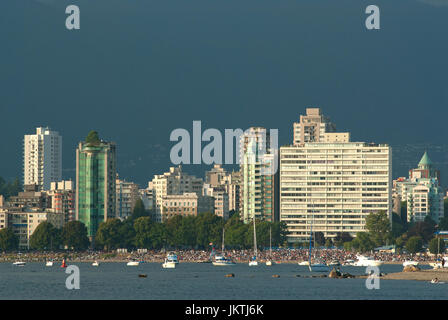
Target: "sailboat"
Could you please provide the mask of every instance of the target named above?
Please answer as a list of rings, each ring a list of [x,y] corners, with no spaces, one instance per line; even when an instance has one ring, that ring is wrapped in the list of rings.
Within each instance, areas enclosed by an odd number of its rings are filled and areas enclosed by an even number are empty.
[[[326,264],[318,262],[319,263],[311,263],[312,242],[313,237],[312,235],[313,233],[312,228],[314,217],[314,213],[313,211],[313,216],[311,224],[310,232],[310,236],[309,255],[309,259],[308,263],[309,269],[311,272],[328,272],[330,271],[328,266]]]
[[[221,255],[215,255],[214,257],[214,261],[212,261],[212,264],[215,266],[220,266],[235,265],[235,263],[230,259],[226,257],[225,258],[224,248],[225,230],[223,227],[223,233],[222,248]]]
[[[249,262],[249,266],[258,266],[257,257],[257,249],[256,234],[255,217],[255,212],[253,217],[254,231],[254,256],[252,260],[252,261]]]
[[[271,266],[272,264],[271,257],[272,259],[272,231],[270,226],[270,254],[269,258],[266,262],[266,266]]]

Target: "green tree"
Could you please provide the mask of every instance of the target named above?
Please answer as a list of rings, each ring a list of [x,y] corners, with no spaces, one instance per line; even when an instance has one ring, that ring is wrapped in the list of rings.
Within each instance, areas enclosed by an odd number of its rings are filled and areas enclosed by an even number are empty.
[[[11,196],[17,195],[22,189],[22,187],[19,179],[17,178],[15,179],[11,182],[6,182],[1,176],[0,178],[0,195],[2,195],[7,199]]]
[[[162,223],[154,223],[151,228],[150,231],[150,235],[149,237],[151,241],[151,247],[155,249],[160,249],[166,246],[167,244],[167,232],[164,224]]]
[[[119,227],[119,234],[120,240],[119,244],[120,248],[126,248],[131,249],[135,248],[135,231],[134,227],[133,222],[129,220],[130,221],[123,221]]]
[[[351,243],[353,248],[361,252],[365,252],[373,250],[375,246],[375,243],[371,238],[370,234],[366,232],[358,232],[355,239],[353,239]]]
[[[63,226],[61,234],[62,240],[62,244],[76,251],[80,251],[85,250],[89,247],[90,243],[87,232],[87,228],[82,222],[78,221],[71,221]]]
[[[407,201],[401,201],[400,212],[400,217],[403,222],[407,222]]]
[[[400,236],[404,233],[406,232],[407,228],[406,224],[397,213],[392,213],[392,227],[391,234],[393,238],[396,238]]]
[[[409,253],[414,254],[421,251],[422,250],[423,242],[422,238],[418,236],[413,236],[409,238],[409,239],[406,243],[406,249]]]
[[[386,244],[386,242],[389,237],[390,231],[391,231],[390,222],[386,212],[382,211],[374,212],[370,213],[367,217],[365,226],[369,233],[371,239],[375,244],[376,246],[380,246]]]
[[[438,230],[447,231],[448,231],[448,211],[443,211],[447,213],[439,222],[438,226]],[[444,200],[444,202],[445,204],[448,199],[448,198]],[[446,210],[448,210],[447,208]]]
[[[348,232],[337,232],[335,239],[334,237],[334,242],[335,246],[340,247],[342,247],[346,242],[350,242],[354,239],[353,238]]]
[[[93,131],[93,130],[89,132],[85,140],[86,143],[94,145],[99,143],[100,141],[100,139],[97,131]]]
[[[248,225],[243,223],[240,218],[239,214],[235,214],[230,218],[228,219],[225,225],[225,243],[226,247],[238,249],[245,248],[246,236],[247,231],[248,233]],[[275,232],[273,229],[273,238]]]
[[[0,249],[3,251],[13,251],[18,249],[19,245],[19,238],[16,236],[11,228],[5,228],[0,230]]]
[[[211,213],[202,213],[197,216],[196,224],[197,236],[196,241],[197,245],[201,248],[208,248],[210,243],[216,244],[221,243],[222,239],[222,231],[224,223],[222,218]]]
[[[153,228],[153,223],[149,217],[139,217],[134,221],[135,239],[135,245],[139,248],[151,248],[152,246],[151,231],[152,226]]]
[[[176,215],[166,220],[164,223],[166,230],[168,242],[166,243],[170,246],[177,248],[181,247],[183,244],[183,240],[184,236],[182,233],[181,229],[183,217],[180,215]]]
[[[421,221],[413,224],[413,225],[409,230],[407,233],[409,238],[412,237],[417,236],[421,238],[422,238],[423,242],[426,243],[434,236],[435,228],[435,227],[432,223],[423,221]]]
[[[134,221],[139,218],[141,217],[150,216],[150,212],[145,209],[142,199],[138,199],[135,204],[133,210],[133,211],[130,217],[131,220]]]
[[[30,245],[31,249],[40,250],[50,250],[52,251],[59,248],[61,244],[61,237],[60,230],[54,227],[51,223],[47,221],[43,221],[38,225],[33,233],[30,238]]]
[[[121,230],[122,223],[118,218],[114,218],[100,223],[100,224],[95,237],[95,245],[99,247],[103,247],[105,250],[109,250],[119,248],[122,242],[121,235],[122,237]]]
[[[429,241],[429,247],[428,245],[429,251],[433,254],[440,254],[444,253],[445,249],[445,244],[443,239],[438,238],[434,238]]]

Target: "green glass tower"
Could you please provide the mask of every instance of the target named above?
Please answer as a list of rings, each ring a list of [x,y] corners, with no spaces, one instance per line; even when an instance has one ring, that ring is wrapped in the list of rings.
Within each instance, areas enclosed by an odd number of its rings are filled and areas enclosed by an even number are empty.
[[[80,142],[76,152],[76,219],[80,221],[86,225],[88,232],[88,236],[93,239],[98,229],[100,223],[116,216],[116,204],[115,200],[116,194],[116,183],[115,179],[116,175],[116,148],[115,144],[100,140],[97,133],[93,131],[87,136],[86,141]]]

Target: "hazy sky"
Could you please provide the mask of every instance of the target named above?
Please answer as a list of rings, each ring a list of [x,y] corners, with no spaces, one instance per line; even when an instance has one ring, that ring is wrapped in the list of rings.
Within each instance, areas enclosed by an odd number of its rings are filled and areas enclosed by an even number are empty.
[[[448,112],[448,0],[403,0],[385,1],[337,0],[70,0],[1,0],[0,5],[0,175],[9,178],[22,175],[22,142],[24,134],[33,133],[36,126],[49,126],[63,135],[63,178],[74,177],[76,144],[92,129],[97,130],[102,138],[118,144],[118,169],[122,177],[144,184],[156,173],[165,172],[169,166],[170,132],[176,128],[192,129],[192,120],[202,120],[203,128],[247,128],[254,125],[280,129],[280,145],[292,142],[292,124],[307,107],[321,107],[341,131],[351,131],[353,140],[398,144],[412,143],[429,144],[445,144],[448,128],[445,124]],[[65,7],[70,4],[78,4],[81,11],[81,30],[69,32],[65,27]],[[381,30],[368,31],[365,27],[365,7],[371,4],[379,5],[381,12]],[[195,167],[188,170],[200,176],[204,167]]]

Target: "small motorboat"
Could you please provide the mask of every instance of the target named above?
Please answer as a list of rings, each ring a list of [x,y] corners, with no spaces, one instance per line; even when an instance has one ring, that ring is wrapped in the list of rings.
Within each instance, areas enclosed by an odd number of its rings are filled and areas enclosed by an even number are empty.
[[[309,262],[307,261],[301,261],[303,262],[299,262],[298,265],[303,266],[308,266],[309,264]]]
[[[52,267],[53,265],[53,261],[47,261],[46,263],[46,267]]]
[[[99,265],[98,261],[94,261],[92,264],[92,266],[98,267]]]
[[[215,256],[215,258],[212,262],[213,265],[216,266],[222,266],[235,265],[235,264],[231,259],[224,256]]]
[[[61,268],[66,268],[67,266],[67,265],[64,258],[62,261]]]
[[[361,256],[363,255],[358,255],[357,257],[358,259],[359,260],[354,263],[354,266],[366,267],[369,266],[380,266],[384,263],[382,261],[378,260],[373,260],[375,259],[371,257]]]
[[[328,266],[326,264],[322,263],[314,263],[309,265],[309,270],[312,272],[329,272],[330,270]]]
[[[272,266],[272,261],[271,260],[267,260],[266,262],[266,266]]]
[[[127,266],[139,266],[139,262],[137,261],[129,261],[127,264]]]
[[[173,269],[176,267],[176,263],[172,261],[171,261],[166,258],[164,263],[162,265],[163,268],[168,269],[166,268]]]
[[[26,262],[21,261],[17,261],[13,263],[13,265],[18,266],[25,266],[26,264]]]

